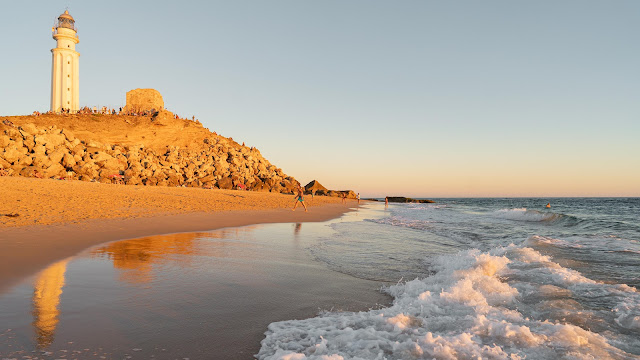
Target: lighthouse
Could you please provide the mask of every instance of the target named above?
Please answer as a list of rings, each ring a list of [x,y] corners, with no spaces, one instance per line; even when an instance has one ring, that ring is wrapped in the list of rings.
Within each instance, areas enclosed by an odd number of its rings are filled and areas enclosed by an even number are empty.
[[[79,54],[75,49],[76,44],[79,43],[75,21],[68,11],[66,11],[59,16],[53,28],[53,38],[57,43],[56,47],[51,50],[52,54],[51,106],[50,110],[53,112],[59,112],[63,109],[67,109],[74,114],[79,110]]]

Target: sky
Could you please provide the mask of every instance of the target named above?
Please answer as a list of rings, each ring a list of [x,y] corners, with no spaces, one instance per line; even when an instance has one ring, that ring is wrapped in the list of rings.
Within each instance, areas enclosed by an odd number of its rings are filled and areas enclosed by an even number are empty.
[[[324,0],[140,1],[33,0],[3,3],[3,50],[0,59],[0,115],[17,115],[48,110],[50,100],[52,24],[66,8],[76,21],[80,43],[80,99],[81,105],[123,107],[127,90],[152,87],[162,94],[167,109],[183,117],[196,116],[207,129],[258,148],[267,159],[304,184],[314,179],[331,189],[352,189],[365,197],[404,196],[433,198],[460,197],[640,196],[640,1],[543,0],[539,1]]]

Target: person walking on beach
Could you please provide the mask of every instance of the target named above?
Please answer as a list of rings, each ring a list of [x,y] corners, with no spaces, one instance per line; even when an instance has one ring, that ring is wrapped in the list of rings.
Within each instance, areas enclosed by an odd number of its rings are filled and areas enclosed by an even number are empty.
[[[389,197],[385,197],[385,208],[388,208],[389,203],[388,198]]]
[[[359,193],[357,193],[357,197],[358,205],[360,204],[360,197]]]
[[[346,196],[347,196],[345,192],[343,192],[342,195],[342,203],[345,204],[346,202]]]
[[[301,203],[303,206],[305,210],[305,212],[307,212],[307,208],[305,203],[304,202],[303,194],[303,190],[301,186],[299,184],[297,188],[297,193],[294,206],[292,210],[292,211],[296,211],[295,210],[298,205],[298,203]]]

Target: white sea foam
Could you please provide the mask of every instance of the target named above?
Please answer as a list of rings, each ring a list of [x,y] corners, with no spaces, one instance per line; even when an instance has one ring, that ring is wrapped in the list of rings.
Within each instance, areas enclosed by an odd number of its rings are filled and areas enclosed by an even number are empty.
[[[387,290],[395,299],[391,307],[363,312],[325,313],[310,319],[270,323],[257,358],[266,360],[285,359],[420,359],[424,358],[447,359],[553,359],[560,358],[583,359],[607,359],[632,358],[636,356],[610,344],[617,341],[607,327],[614,323],[631,331],[636,331],[640,325],[640,296],[634,288],[623,285],[603,284],[584,277],[579,272],[563,267],[531,248],[513,245],[483,253],[478,250],[469,250],[439,258],[432,264],[436,275],[392,286]],[[609,312],[586,310],[574,298],[594,295],[614,298],[618,305]],[[592,326],[606,328],[602,331],[588,330]],[[611,322],[602,317],[611,316]]]
[[[421,220],[409,219],[401,217],[395,216],[397,217],[390,217],[379,219],[374,219],[370,221],[380,224],[384,224],[394,226],[404,227],[419,230],[423,230],[430,229],[432,222],[427,220]]]
[[[418,210],[431,210],[444,209],[449,207],[445,204],[441,204],[433,203],[431,204],[412,204],[408,207],[411,209]]]
[[[617,324],[626,329],[631,329],[640,330],[640,302],[634,302],[630,299],[619,304],[614,310],[618,315],[615,320]]]

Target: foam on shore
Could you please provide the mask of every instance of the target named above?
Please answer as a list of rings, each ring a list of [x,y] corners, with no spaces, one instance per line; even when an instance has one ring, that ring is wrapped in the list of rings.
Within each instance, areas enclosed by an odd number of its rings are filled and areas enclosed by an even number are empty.
[[[551,359],[560,358],[583,359],[614,359],[635,357],[624,350],[640,349],[640,294],[631,286],[600,283],[564,267],[526,245],[511,245],[484,252],[474,249],[440,257],[431,265],[436,275],[389,287],[388,291],[396,299],[391,307],[366,312],[324,313],[315,318],[271,323],[257,358],[265,360],[286,359],[403,359],[426,358],[449,359],[483,358],[498,359]],[[598,301],[599,297],[617,303],[613,312],[586,309],[573,299],[580,297]],[[621,335],[620,327],[625,329],[627,336]]]

